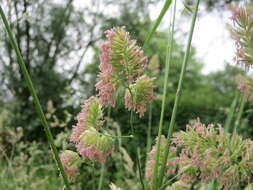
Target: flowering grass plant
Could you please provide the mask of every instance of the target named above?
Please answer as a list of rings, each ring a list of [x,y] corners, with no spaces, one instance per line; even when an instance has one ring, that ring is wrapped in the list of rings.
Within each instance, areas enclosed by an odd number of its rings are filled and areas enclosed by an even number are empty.
[[[185,131],[174,132],[181,96],[183,92],[183,84],[187,69],[195,25],[197,18],[200,0],[196,0],[192,13],[192,19],[180,75],[170,122],[167,128],[168,132],[167,136],[162,134],[167,95],[170,63],[173,50],[173,37],[176,18],[176,1],[166,0],[163,8],[158,18],[148,34],[144,45],[145,49],[170,5],[173,2],[166,60],[161,114],[156,141],[148,155],[146,163],[142,163],[139,147],[133,152],[138,170],[138,188],[144,190],[191,190],[195,189],[226,190],[234,190],[251,188],[253,180],[253,141],[249,139],[243,139],[237,132],[245,107],[245,102],[252,99],[252,77],[246,76],[240,77],[238,86],[241,91],[237,93],[236,100],[232,104],[225,126],[221,125],[215,126],[211,124],[205,125],[198,119],[187,125]],[[101,190],[104,177],[104,172],[107,162],[120,145],[115,144],[121,144],[121,138],[127,138],[131,141],[139,141],[135,137],[134,114],[143,117],[155,96],[155,78],[148,75],[147,69],[149,62],[142,47],[133,39],[125,26],[118,26],[104,32],[106,39],[100,46],[100,59],[98,80],[95,86],[97,94],[85,100],[80,112],[76,118],[76,122],[69,137],[70,150],[64,150],[59,154],[54,142],[53,138],[34,88],[33,84],[2,8],[0,8],[0,13],[12,45],[15,50],[20,68],[32,95],[35,106],[42,123],[59,170],[67,190],[71,189],[70,181],[75,184],[75,179],[82,171],[82,164],[101,165],[101,174],[98,189]],[[253,8],[245,4],[245,7],[235,9],[231,17],[232,23],[232,35],[236,43],[236,54],[235,62],[243,65],[248,71],[253,64]],[[119,104],[118,99],[124,100],[125,110],[130,111],[130,127],[131,135],[121,136],[108,128],[108,122],[103,111],[114,109]],[[123,190],[111,181],[110,186],[111,190]],[[237,104],[239,97],[241,98],[240,104]],[[227,129],[233,129],[232,133]]]

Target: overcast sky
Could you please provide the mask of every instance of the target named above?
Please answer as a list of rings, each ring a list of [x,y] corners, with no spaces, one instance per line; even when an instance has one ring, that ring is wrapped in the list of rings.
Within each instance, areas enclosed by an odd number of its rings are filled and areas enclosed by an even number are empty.
[[[226,63],[234,64],[233,60],[235,49],[234,43],[231,39],[228,31],[226,28],[226,24],[230,22],[229,18],[230,16],[230,12],[222,12],[222,14],[216,11],[207,13],[204,9],[204,7],[200,7],[200,11],[199,12],[200,16],[197,20],[195,30],[192,44],[196,48],[197,56],[204,64],[203,73],[208,73],[222,69]],[[183,32],[187,32],[189,29],[189,22],[183,22],[180,16],[180,13],[183,7],[182,1],[177,1],[179,2],[178,6],[177,25]],[[155,6],[151,7],[150,15],[152,20],[156,19],[162,7],[164,2],[162,1]],[[93,0],[74,0],[74,5],[78,7],[83,7],[90,3]],[[168,11],[162,24],[157,30],[168,27],[168,19],[169,15]],[[186,43],[183,40],[182,43]]]
[[[225,63],[234,64],[233,59],[235,50],[235,46],[233,41],[231,40],[230,35],[226,27],[227,24],[231,22],[229,18],[231,13],[228,11],[224,11],[221,13],[216,11],[210,12],[206,12],[202,6],[199,11],[199,15],[198,19],[196,23],[195,30],[192,43],[196,50],[197,56],[204,64],[203,72],[208,73],[222,69],[225,65]],[[190,22],[186,23],[185,20],[181,19],[180,15],[183,8],[182,0],[177,2],[179,2],[178,6],[177,19],[177,26],[184,32],[189,32]],[[153,20],[156,19],[159,13],[160,12],[156,11],[161,9],[163,5],[162,1],[157,6],[152,8],[151,17]],[[162,27],[168,25],[164,20]],[[165,16],[169,17],[168,12]],[[183,41],[184,45],[187,42]],[[169,19],[164,19],[165,20]]]

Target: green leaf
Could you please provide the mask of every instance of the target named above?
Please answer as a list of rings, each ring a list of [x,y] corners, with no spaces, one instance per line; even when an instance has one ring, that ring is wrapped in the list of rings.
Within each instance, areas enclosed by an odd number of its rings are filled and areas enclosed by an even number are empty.
[[[166,0],[162,9],[160,12],[160,13],[157,19],[156,20],[156,21],[149,32],[147,37],[144,43],[144,49],[145,49],[149,42],[153,34],[156,30],[160,24],[165,14],[169,8],[171,4],[172,0]]]

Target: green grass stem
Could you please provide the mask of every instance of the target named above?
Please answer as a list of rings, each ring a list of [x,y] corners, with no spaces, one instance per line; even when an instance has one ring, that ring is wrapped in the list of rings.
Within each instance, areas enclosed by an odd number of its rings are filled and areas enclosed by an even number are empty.
[[[228,116],[225,122],[224,128],[226,132],[230,132],[233,118],[235,113],[236,107],[238,103],[240,95],[240,91],[238,89],[235,95],[234,99],[230,107],[229,111]]]
[[[241,120],[245,106],[247,99],[247,97],[243,94],[241,94],[241,100],[239,108],[239,112],[238,113],[235,121],[235,125],[233,131],[233,133],[237,133],[238,128],[241,121]]]
[[[158,179],[157,179],[159,160],[160,144],[163,127],[164,116],[166,100],[168,88],[168,80],[170,64],[172,56],[173,45],[174,37],[175,16],[176,14],[176,0],[174,3],[172,17],[170,26],[170,30],[168,40],[166,55],[166,61],[165,72],[163,88],[163,97],[162,101],[160,118],[158,132],[158,138],[155,157],[155,163],[154,168],[152,174],[152,189],[157,189],[157,183]]]
[[[159,187],[162,185],[164,174],[168,157],[170,144],[171,143],[171,139],[173,132],[175,124],[177,113],[178,107],[182,92],[182,87],[184,80],[185,75],[188,61],[189,59],[191,47],[191,44],[195,26],[197,16],[200,0],[197,0],[194,10],[192,18],[192,20],[189,35],[188,37],[186,49],[182,66],[180,76],[176,94],[176,96],[173,108],[171,119],[169,126],[165,148],[165,152],[162,161],[158,179],[159,179],[158,186]]]

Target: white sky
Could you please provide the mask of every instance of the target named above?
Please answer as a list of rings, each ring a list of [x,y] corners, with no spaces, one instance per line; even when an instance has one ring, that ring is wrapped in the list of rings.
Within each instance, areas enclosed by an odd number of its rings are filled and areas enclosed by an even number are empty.
[[[202,6],[199,11],[199,16],[196,22],[192,44],[196,48],[197,58],[201,60],[204,64],[203,73],[209,73],[213,71],[221,70],[225,65],[227,63],[234,64],[233,60],[235,48],[234,42],[231,40],[230,35],[227,29],[226,30],[226,25],[230,22],[229,18],[231,13],[223,11],[222,14],[218,12],[206,12]],[[176,24],[186,35],[189,30],[190,26],[190,16],[186,22],[180,15],[184,5],[179,0],[178,9],[176,19]],[[163,1],[156,6],[152,8],[151,16],[152,20],[156,19],[163,5]],[[168,21],[169,13],[166,13],[163,23],[161,27],[168,27]],[[186,37],[181,43],[186,43]],[[182,36],[180,36],[180,40],[182,40]]]
[[[229,23],[229,19],[230,13],[222,11],[222,14],[218,12],[214,12],[208,13],[204,11],[204,7],[200,7],[199,15],[196,25],[193,39],[192,44],[196,48],[197,56],[204,64],[203,73],[208,73],[222,69],[226,63],[234,64],[233,60],[235,48],[234,43],[230,38],[229,32],[226,28],[226,24]],[[177,17],[177,25],[184,33],[188,33],[190,21],[188,17],[189,22],[184,22],[186,21],[180,18],[180,11],[183,8],[182,1],[177,1],[179,2],[178,9],[179,9]],[[164,2],[159,2],[155,7],[151,7],[150,15],[152,20],[156,19],[162,7]],[[74,0],[74,5],[77,7],[83,7],[91,2],[93,0]],[[157,29],[163,29],[168,27],[169,15],[168,12],[164,17],[162,25]],[[186,43],[183,40],[182,43]],[[180,40],[183,38],[181,36]]]

